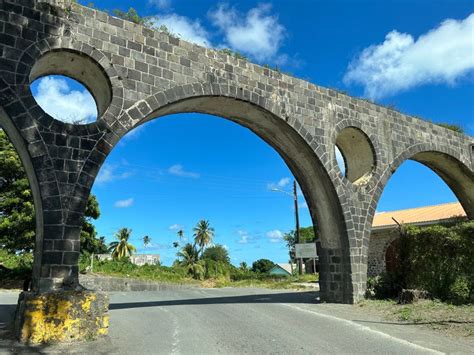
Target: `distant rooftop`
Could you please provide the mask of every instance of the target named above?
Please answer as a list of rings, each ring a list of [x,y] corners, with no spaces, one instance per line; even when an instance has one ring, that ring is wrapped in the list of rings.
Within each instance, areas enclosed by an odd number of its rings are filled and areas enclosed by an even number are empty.
[[[372,225],[373,229],[381,229],[383,228],[397,225],[393,219],[400,223],[411,224],[431,224],[450,220],[457,217],[465,217],[467,216],[463,208],[459,202],[454,202],[452,203],[448,203],[437,205],[386,212],[382,212],[376,213]]]

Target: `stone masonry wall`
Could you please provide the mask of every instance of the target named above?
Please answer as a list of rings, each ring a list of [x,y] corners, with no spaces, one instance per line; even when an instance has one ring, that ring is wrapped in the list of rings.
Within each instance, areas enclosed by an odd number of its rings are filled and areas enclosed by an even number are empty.
[[[369,246],[368,261],[368,277],[373,277],[381,274],[386,271],[385,262],[385,255],[387,248],[391,242],[399,237],[399,230],[396,228],[392,228],[390,229],[378,230],[372,231],[370,238]]]
[[[434,169],[455,192],[470,217],[474,216],[473,138],[446,129],[408,115],[307,82],[182,40],[67,1],[4,0],[0,5],[0,119],[11,123],[25,141],[38,182],[43,211],[44,237],[37,245],[39,270],[35,277],[39,289],[78,288],[79,230],[87,198],[98,171],[111,150],[126,133],[149,119],[171,113],[196,111],[227,117],[251,129],[277,149],[298,179],[320,233],[321,291],[324,299],[350,303],[362,296],[365,289],[370,228],[379,198],[389,178],[406,159],[415,159]],[[85,125],[65,124],[50,117],[36,103],[29,88],[34,76],[61,74],[73,77],[92,89],[104,110],[97,122]],[[356,184],[342,175],[337,165],[334,149],[337,138],[347,127],[361,132],[373,156],[363,156],[366,161],[373,161],[362,182]],[[357,156],[357,152],[343,151],[345,157]],[[94,70],[93,76],[87,71],[80,67]]]

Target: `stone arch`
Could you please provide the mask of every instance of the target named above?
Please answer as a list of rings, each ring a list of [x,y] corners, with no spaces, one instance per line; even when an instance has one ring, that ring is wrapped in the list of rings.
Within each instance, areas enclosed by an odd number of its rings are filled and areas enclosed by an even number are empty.
[[[26,173],[30,187],[32,191],[35,213],[35,244],[34,253],[33,276],[33,290],[37,290],[39,286],[38,284],[39,278],[41,272],[44,229],[43,210],[43,202],[41,197],[40,186],[36,174],[32,159],[28,150],[28,146],[21,134],[13,123],[11,119],[2,107],[0,107],[0,127],[4,130],[19,156]]]
[[[474,173],[470,168],[467,162],[464,162],[459,152],[453,149],[442,147],[427,143],[414,145],[407,149],[395,158],[392,163],[387,166],[382,175],[375,189],[370,208],[372,213],[370,213],[370,221],[372,221],[376,208],[384,188],[392,175],[405,161],[410,160],[416,161],[426,166],[438,175],[450,188],[456,196],[463,207],[469,219],[474,219]]]
[[[337,191],[322,162],[315,150],[317,146],[304,126],[297,119],[290,123],[292,113],[284,111],[281,105],[250,92],[232,85],[216,84],[189,84],[160,92],[131,106],[117,121],[122,125],[122,131],[116,132],[120,138],[134,128],[150,120],[171,114],[195,112],[215,115],[235,122],[251,130],[278,152],[298,180],[309,207],[312,219],[318,221],[318,231],[321,236],[320,258],[329,265],[322,269],[321,286],[323,298],[341,302],[352,302],[352,289],[349,256],[349,245],[343,212]],[[119,141],[114,136],[108,135],[103,139],[113,146]]]

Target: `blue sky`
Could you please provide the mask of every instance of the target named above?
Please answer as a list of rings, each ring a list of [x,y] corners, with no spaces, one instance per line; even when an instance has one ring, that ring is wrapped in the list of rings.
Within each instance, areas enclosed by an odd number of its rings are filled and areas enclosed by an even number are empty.
[[[143,16],[155,16],[158,24],[165,23],[170,30],[186,39],[217,48],[230,47],[243,53],[255,62],[281,66],[283,70],[320,85],[345,91],[354,96],[367,97],[380,103],[393,105],[403,112],[440,122],[449,122],[461,125],[469,135],[474,135],[474,6],[472,1],[284,1],[262,2],[241,1],[229,3],[207,1],[156,0],[152,1],[102,1],[95,4],[103,9],[135,7]],[[172,246],[178,228],[182,228],[189,239],[192,235],[192,228],[200,218],[208,219],[216,231],[215,242],[228,246],[233,264],[245,261],[249,263],[263,257],[285,263],[289,258],[281,235],[295,226],[291,197],[271,190],[276,187],[290,192],[293,177],[283,161],[275,151],[252,132],[225,119],[200,114],[170,115],[153,121],[128,134],[112,152],[103,167],[93,189],[99,200],[102,214],[96,225],[99,233],[111,241],[116,230],[121,227],[133,228],[132,242],[143,252],[159,253],[167,266],[175,259],[176,250]],[[415,162],[407,162],[394,174],[383,195],[377,210],[384,211],[455,201],[455,197],[446,185],[429,169]],[[95,119],[94,101],[74,82],[57,77],[38,79],[33,86],[33,92],[38,102],[55,117],[70,121]],[[300,195],[300,217],[303,227],[312,224],[304,198]],[[141,240],[144,235],[152,237],[152,245],[144,249]]]

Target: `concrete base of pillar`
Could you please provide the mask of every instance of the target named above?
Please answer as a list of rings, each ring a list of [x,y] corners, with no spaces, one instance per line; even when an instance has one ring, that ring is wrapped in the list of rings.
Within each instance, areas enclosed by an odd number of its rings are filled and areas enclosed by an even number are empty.
[[[109,318],[108,311],[109,302],[107,294],[91,291],[54,291],[45,293],[22,292],[19,298],[15,318],[15,332],[20,342],[32,344],[55,343],[94,340],[108,333]]]

